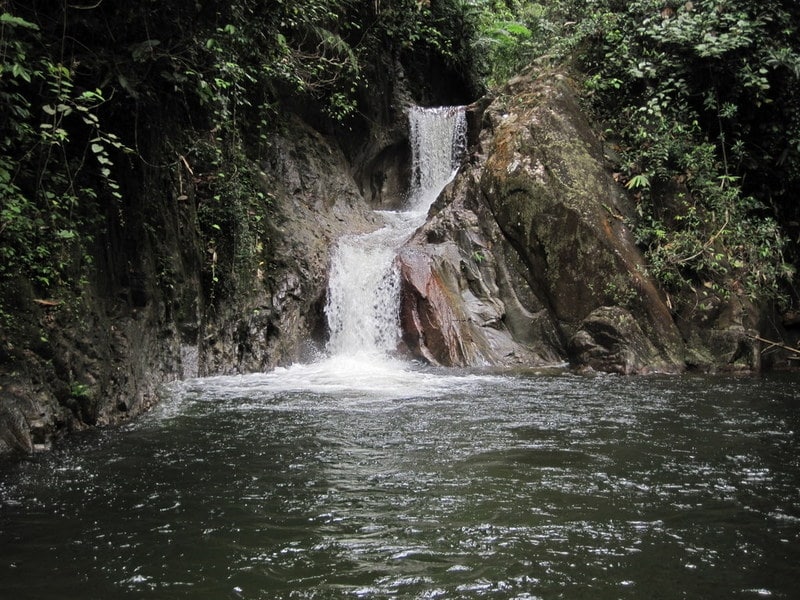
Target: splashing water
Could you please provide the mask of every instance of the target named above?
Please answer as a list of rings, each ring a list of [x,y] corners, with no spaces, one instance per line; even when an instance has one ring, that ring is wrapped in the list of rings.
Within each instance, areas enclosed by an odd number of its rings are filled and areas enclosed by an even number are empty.
[[[409,112],[409,126],[412,155],[412,174],[408,210],[399,212],[382,212],[386,226],[370,234],[346,237],[340,240],[333,254],[326,306],[325,310],[331,334],[327,349],[332,356],[357,356],[376,358],[385,357],[396,348],[399,328],[398,318],[400,282],[395,262],[396,251],[424,221],[428,209],[444,187],[454,177],[466,145],[466,121],[463,107],[413,108]]]

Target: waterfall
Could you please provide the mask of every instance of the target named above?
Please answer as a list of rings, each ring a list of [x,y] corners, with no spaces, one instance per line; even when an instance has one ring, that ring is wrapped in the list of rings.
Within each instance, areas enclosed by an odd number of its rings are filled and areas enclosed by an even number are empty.
[[[412,153],[412,175],[407,210],[395,212],[380,211],[385,221],[384,227],[370,234],[344,237],[339,242],[333,253],[325,311],[330,331],[328,351],[332,356],[350,356],[354,355],[385,356],[396,348],[399,332],[398,314],[400,282],[395,260],[397,250],[424,221],[428,210],[446,184],[454,177],[466,145],[466,121],[463,107],[413,108],[409,112],[409,136]]]
[[[446,184],[455,176],[461,159],[466,149],[466,123],[464,107],[450,107],[428,108],[413,107],[409,112],[409,136],[412,152],[412,176],[410,184],[410,211],[426,213]]]

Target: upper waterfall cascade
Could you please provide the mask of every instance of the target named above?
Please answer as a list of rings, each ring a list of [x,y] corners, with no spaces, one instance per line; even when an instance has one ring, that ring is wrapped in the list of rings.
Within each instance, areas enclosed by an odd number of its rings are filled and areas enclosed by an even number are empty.
[[[343,237],[333,252],[325,311],[330,331],[327,351],[333,356],[371,355],[384,356],[396,348],[399,335],[398,315],[400,282],[395,260],[397,250],[424,221],[428,210],[444,187],[454,177],[466,147],[466,123],[464,107],[444,107],[430,108],[412,107],[409,111],[409,137],[412,153],[412,176],[406,211],[380,212],[386,222],[383,228],[369,234]]]

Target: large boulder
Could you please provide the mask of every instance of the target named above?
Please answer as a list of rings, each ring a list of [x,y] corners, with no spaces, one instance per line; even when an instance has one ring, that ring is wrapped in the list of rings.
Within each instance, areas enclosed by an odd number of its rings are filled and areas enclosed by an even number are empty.
[[[478,181],[473,177],[463,176],[446,189],[432,215],[398,254],[401,279],[400,317],[404,345],[412,354],[431,363],[449,366],[518,365],[533,366],[564,362],[565,356],[560,335],[548,312],[532,300],[527,284],[514,268],[513,251],[505,243],[490,214],[480,206],[467,206],[464,202],[474,200]]]
[[[487,157],[481,182],[483,195],[501,229],[519,253],[522,260],[535,275],[536,293],[552,310],[567,337],[572,337],[592,313],[602,307],[620,307],[633,317],[643,335],[658,351],[618,366],[624,371],[655,367],[661,370],[680,370],[683,365],[683,343],[662,293],[647,275],[646,265],[625,222],[632,210],[606,165],[602,145],[587,121],[578,103],[572,83],[565,75],[558,73],[541,78],[521,77],[511,82],[506,95],[487,110],[485,121],[492,133],[485,146]]]
[[[569,342],[570,353],[574,362],[578,365],[596,370],[623,374],[642,373],[652,370],[669,370],[670,364],[664,364],[661,355],[651,340],[644,334],[635,317],[627,310],[618,306],[604,306],[595,310],[587,316]]]
[[[472,106],[471,122],[483,110],[482,127],[467,163],[436,204],[429,221],[408,244],[415,252],[400,253],[404,285],[403,316],[407,342],[412,351],[421,346],[416,340],[431,342],[417,355],[444,364],[505,364],[530,361],[536,363],[565,361],[618,373],[683,370],[683,341],[662,293],[647,274],[646,265],[625,222],[632,209],[606,165],[602,145],[579,107],[571,79],[562,73],[537,76],[525,75],[514,80],[488,105]],[[439,339],[455,339],[455,330],[461,331],[461,350]]]

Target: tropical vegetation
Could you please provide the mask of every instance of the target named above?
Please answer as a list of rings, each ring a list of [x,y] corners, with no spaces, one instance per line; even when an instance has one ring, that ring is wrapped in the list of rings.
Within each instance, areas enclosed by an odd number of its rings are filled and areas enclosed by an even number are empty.
[[[464,87],[473,98],[525,69],[568,65],[581,77],[587,109],[595,114],[620,183],[635,200],[637,215],[630,223],[655,275],[669,291],[739,292],[758,302],[795,300],[800,213],[795,197],[800,181],[800,10],[789,0],[686,0],[558,0],[546,3],[511,0],[293,0],[168,3],[154,1],[63,3],[0,0],[0,284],[0,316],[9,321],[8,292],[22,280],[44,298],[88,279],[106,231],[125,229],[139,180],[156,169],[183,165],[195,175],[206,198],[198,217],[202,243],[207,246],[209,288],[220,294],[236,289],[235,277],[221,278],[221,261],[260,260],[265,218],[250,203],[270,204],[257,183],[256,165],[287,110],[303,110],[321,127],[334,132],[357,129],[372,117],[369,107],[398,62],[407,67],[409,78],[425,76],[423,65],[441,65],[464,76]]]

